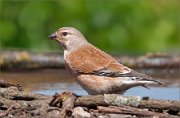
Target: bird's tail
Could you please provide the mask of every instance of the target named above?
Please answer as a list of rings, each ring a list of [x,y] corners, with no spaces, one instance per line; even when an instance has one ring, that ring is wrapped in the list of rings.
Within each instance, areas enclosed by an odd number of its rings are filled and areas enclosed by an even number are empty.
[[[144,85],[148,84],[157,85],[165,85],[165,84],[159,81],[158,81],[151,77],[147,75],[137,72],[133,70],[129,73],[125,75],[128,75],[130,78],[130,82],[132,79],[132,82],[136,83],[142,85],[140,84]]]
[[[165,85],[165,84],[159,81],[153,79],[149,79],[148,77],[148,79],[144,78],[140,78],[139,81],[146,81],[148,85],[149,84],[154,84],[161,85]]]
[[[156,85],[165,86],[167,85],[159,81],[152,79],[150,78],[152,77],[144,78],[136,77],[132,77],[130,81],[129,82],[131,85],[136,86],[141,86],[150,90],[150,88],[146,86],[149,85]]]
[[[167,86],[167,85],[162,82],[156,80],[150,79],[141,78],[139,81],[141,83],[142,82],[141,86],[150,90],[150,88],[145,85],[154,85]]]

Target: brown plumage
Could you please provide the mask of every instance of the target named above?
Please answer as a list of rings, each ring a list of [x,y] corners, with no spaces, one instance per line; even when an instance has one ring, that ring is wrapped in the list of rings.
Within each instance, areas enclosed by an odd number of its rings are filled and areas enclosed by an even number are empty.
[[[86,45],[76,50],[67,56],[65,59],[71,68],[75,69],[78,72],[90,74],[92,74],[101,70],[105,69],[122,74],[124,74],[129,72],[132,71],[128,68],[119,63],[113,58],[107,54],[94,47],[93,45]]]
[[[84,37],[77,29],[70,27],[63,27],[49,37],[50,39],[54,39],[56,40],[63,46],[64,50],[64,59],[68,70],[72,76],[89,94],[94,94],[115,93],[121,93],[130,88],[136,86],[142,86],[147,87],[144,85],[149,84],[161,84],[161,83],[157,81],[152,79],[151,77],[137,72],[119,63],[111,56],[97,48],[88,42]]]

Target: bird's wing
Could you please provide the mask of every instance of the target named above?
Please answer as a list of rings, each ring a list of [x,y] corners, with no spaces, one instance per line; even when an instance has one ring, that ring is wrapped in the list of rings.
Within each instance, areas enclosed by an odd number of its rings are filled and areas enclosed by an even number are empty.
[[[66,60],[68,60],[68,62],[67,62],[70,67],[71,68],[75,71],[79,73],[89,74],[93,74],[105,76],[115,76],[124,75],[131,72],[131,69],[119,63],[112,57],[106,53],[100,50],[92,45],[88,45],[84,47],[79,49],[68,55]]]
[[[114,58],[102,51],[95,47],[90,45],[77,50],[72,53],[68,55],[66,60],[71,69],[77,73],[89,74],[100,75],[98,76],[116,77],[130,77],[133,81],[150,82],[161,84],[164,84],[160,82],[155,80],[151,77],[137,72],[117,62]],[[147,87],[143,84],[142,85],[143,87]]]

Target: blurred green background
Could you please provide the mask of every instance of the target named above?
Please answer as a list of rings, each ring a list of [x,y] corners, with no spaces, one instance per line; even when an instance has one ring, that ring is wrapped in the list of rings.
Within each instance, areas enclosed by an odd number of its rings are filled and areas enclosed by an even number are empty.
[[[153,52],[167,52],[172,53],[179,51],[180,43],[179,37],[180,25],[179,26],[180,18],[179,10],[180,6],[179,0],[0,0],[0,13],[1,17],[0,24],[0,49],[22,49],[34,51],[59,51],[59,46],[56,42],[48,40],[47,36],[54,32],[59,28],[65,26],[70,26],[79,29],[92,44],[108,52],[116,54],[125,54]]]

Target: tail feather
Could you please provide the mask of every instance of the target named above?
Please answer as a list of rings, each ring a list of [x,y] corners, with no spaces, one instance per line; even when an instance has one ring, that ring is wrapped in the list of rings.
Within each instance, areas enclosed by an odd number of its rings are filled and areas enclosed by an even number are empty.
[[[165,84],[159,81],[152,79],[141,78],[140,81],[148,81],[156,83],[154,84],[164,85],[165,85]]]
[[[167,85],[163,83],[156,80],[143,79],[141,80],[145,81],[149,81],[154,82],[151,84],[156,84],[164,86],[168,86]],[[141,85],[143,87],[149,90],[152,90],[150,88],[145,85],[149,83],[145,83]]]
[[[149,90],[152,90],[150,88],[145,85],[140,85],[143,87]]]
[[[136,78],[137,81],[146,81],[148,85],[148,81],[150,85],[150,83],[152,84],[165,85],[165,84],[161,82],[156,80],[150,76],[143,74],[133,70],[131,73],[132,77],[133,75],[135,79]],[[151,83],[151,82],[152,82],[153,83]]]
[[[141,86],[150,90],[151,89],[146,86],[147,85],[164,85],[165,87],[165,84],[159,81],[152,79],[151,80],[149,76],[147,80],[147,78],[133,77],[132,76],[131,80],[134,85]]]

